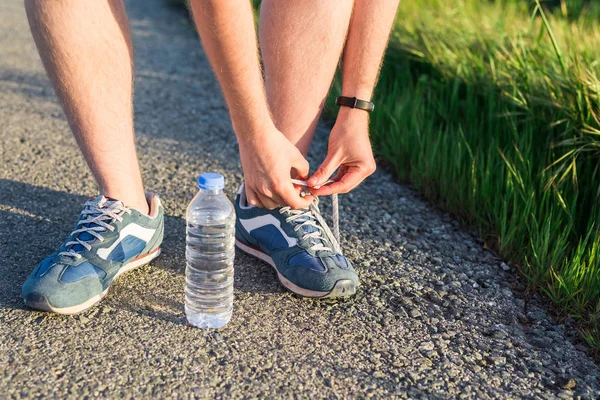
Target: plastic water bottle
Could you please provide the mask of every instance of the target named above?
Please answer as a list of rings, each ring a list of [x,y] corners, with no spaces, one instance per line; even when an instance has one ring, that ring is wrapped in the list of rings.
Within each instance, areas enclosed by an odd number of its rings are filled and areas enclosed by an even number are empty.
[[[186,282],[185,311],[189,323],[199,328],[219,328],[228,323],[232,315],[233,304],[234,258],[235,253],[234,246],[235,214],[234,207],[223,191],[224,185],[224,177],[217,173],[204,173],[198,177],[199,192],[189,204],[186,215],[187,225],[186,254]]]

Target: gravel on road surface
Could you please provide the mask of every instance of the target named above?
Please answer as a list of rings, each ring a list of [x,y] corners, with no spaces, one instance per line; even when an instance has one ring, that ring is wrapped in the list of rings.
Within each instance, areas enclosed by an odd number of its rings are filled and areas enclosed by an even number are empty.
[[[49,315],[25,309],[20,298],[20,286],[34,266],[61,243],[73,227],[84,200],[95,195],[97,189],[71,135],[31,39],[21,0],[0,1],[0,309],[0,398],[52,398],[113,397],[138,398],[477,398],[594,398],[600,396],[600,371],[585,347],[571,342],[572,327],[551,320],[535,297],[524,301],[515,271],[482,247],[482,242],[447,215],[431,207],[410,189],[394,182],[389,174],[379,171],[351,194],[341,196],[343,247],[357,269],[363,284],[354,298],[344,301],[301,300],[283,291],[270,267],[238,252],[236,260],[235,305],[233,321],[221,331],[204,331],[187,326],[183,312],[185,207],[195,193],[195,177],[202,171],[216,170],[225,173],[228,193],[233,196],[242,179],[236,144],[224,103],[195,33],[189,27],[185,14],[168,7],[165,0],[128,1],[128,5],[136,48],[136,125],[139,154],[147,188],[162,195],[167,214],[163,255],[151,264],[121,278],[98,307],[75,317]],[[326,151],[327,127],[319,127],[311,165],[316,167]]]

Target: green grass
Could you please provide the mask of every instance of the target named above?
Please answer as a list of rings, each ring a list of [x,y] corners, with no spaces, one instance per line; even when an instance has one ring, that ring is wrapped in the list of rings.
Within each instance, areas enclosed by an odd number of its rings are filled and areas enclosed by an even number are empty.
[[[598,205],[600,193],[600,82],[598,78],[600,54],[600,5],[580,0],[545,4],[543,14],[535,3],[523,1],[439,0],[422,0],[401,5],[374,99],[376,109],[371,118],[371,136],[375,152],[401,179],[407,180],[430,200],[477,228],[489,246],[516,264],[532,288],[542,293],[558,306],[560,316],[570,315],[580,321],[583,336],[593,347],[600,348],[600,212]],[[329,118],[336,112],[332,102],[341,90],[338,79],[328,100]]]

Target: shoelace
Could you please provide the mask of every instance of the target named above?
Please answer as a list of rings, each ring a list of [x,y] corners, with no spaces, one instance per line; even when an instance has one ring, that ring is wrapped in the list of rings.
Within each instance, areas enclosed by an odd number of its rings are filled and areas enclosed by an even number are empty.
[[[104,197],[98,201],[89,201],[84,204],[84,209],[81,214],[86,217],[78,221],[76,228],[82,225],[84,227],[73,230],[70,235],[75,238],[64,245],[69,249],[58,254],[62,256],[72,257],[76,259],[83,257],[80,253],[74,250],[72,246],[81,245],[87,250],[91,250],[91,243],[96,240],[102,242],[106,239],[98,232],[114,231],[115,227],[109,224],[115,220],[120,222],[124,219],[120,216],[124,213],[131,214],[131,210],[126,207],[119,201],[111,201]],[[89,234],[95,238],[88,240],[81,240],[78,236],[84,232]]]
[[[315,197],[313,203],[309,206],[308,210],[293,210],[289,207],[282,207],[279,212],[284,212],[294,215],[289,220],[299,219],[306,216],[306,221],[296,227],[299,229],[304,225],[309,225],[314,227],[323,231],[333,246],[334,251],[341,253],[339,223],[339,219],[338,194],[332,194],[332,211],[333,233],[329,228],[327,224],[321,215],[318,206],[319,200]],[[312,189],[305,180],[291,179],[292,183],[302,186],[308,190]],[[307,237],[312,237],[316,239],[320,236],[320,232],[316,231],[305,235]],[[322,249],[317,247],[322,247],[325,249],[330,249],[320,243],[313,245],[312,249],[317,250]],[[317,189],[334,181],[329,180],[322,185],[311,187]],[[317,219],[318,225],[307,219],[312,218]]]

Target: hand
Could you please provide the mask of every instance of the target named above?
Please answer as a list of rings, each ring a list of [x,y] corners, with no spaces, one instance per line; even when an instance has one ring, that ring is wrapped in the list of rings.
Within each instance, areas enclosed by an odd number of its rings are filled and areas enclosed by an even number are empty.
[[[274,126],[270,126],[257,135],[246,135],[242,137],[253,137],[252,141],[248,142],[240,141],[240,156],[244,174],[246,195],[249,203],[255,206],[273,209],[279,206],[289,206],[294,209],[305,208],[312,202],[313,196],[300,197],[301,188],[297,188],[291,183],[292,173],[295,172],[294,177],[301,179],[307,179],[309,172],[309,164],[300,151],[278,130]]]
[[[368,134],[368,114],[362,110],[346,108],[342,108],[330,134],[327,157],[315,173],[308,181],[308,185],[312,187],[323,185],[333,174],[338,167],[340,168],[332,184],[316,189],[311,189],[312,195],[330,195],[336,193],[347,193],[360,184],[363,180],[374,172],[377,166],[374,159]]]

